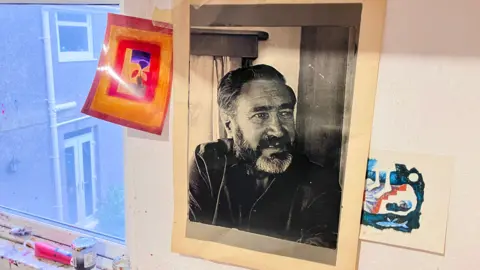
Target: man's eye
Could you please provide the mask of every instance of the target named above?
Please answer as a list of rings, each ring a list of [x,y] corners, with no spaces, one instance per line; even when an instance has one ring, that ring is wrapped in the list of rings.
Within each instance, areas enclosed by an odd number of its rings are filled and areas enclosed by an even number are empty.
[[[293,112],[291,111],[281,111],[280,114],[280,116],[285,118],[292,117],[293,117]]]
[[[254,115],[254,119],[255,118],[263,120],[268,119],[269,115],[268,113],[258,113]]]

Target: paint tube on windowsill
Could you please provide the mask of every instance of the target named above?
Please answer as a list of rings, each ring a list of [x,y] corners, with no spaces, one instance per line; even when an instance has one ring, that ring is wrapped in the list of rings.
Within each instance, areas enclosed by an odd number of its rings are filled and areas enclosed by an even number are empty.
[[[34,249],[36,258],[39,258],[49,260],[60,263],[66,265],[71,265],[72,255],[69,251],[46,243],[40,242],[35,242],[28,240],[23,245]]]
[[[30,237],[32,234],[32,230],[31,228],[23,227],[15,227],[10,230],[9,234],[14,236],[17,237]]]
[[[113,259],[112,266],[113,270],[130,270],[130,261],[128,256],[127,255],[123,255]]]

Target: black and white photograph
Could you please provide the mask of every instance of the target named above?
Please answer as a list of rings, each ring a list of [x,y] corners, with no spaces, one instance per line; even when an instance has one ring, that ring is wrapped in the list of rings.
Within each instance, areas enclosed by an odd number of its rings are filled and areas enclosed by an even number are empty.
[[[343,171],[347,144],[356,56],[357,29],[321,16],[301,19],[287,16],[292,6],[279,5],[271,6],[265,5],[261,7],[249,6],[207,6],[191,10],[188,146],[189,210],[188,219],[190,223],[227,228],[262,236],[333,250],[337,248],[341,210]],[[314,11],[323,12],[318,5],[292,5],[298,9]],[[357,11],[358,16],[349,19],[359,21],[361,8],[353,4],[351,12]],[[238,23],[244,21],[242,25],[229,26],[232,20]],[[249,12],[248,20],[239,17]],[[269,16],[272,11],[276,17]]]

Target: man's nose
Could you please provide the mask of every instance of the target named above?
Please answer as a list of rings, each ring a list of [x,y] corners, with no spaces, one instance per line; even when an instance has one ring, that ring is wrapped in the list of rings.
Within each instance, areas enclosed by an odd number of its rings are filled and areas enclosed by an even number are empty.
[[[275,116],[270,117],[269,126],[268,125],[267,135],[277,137],[282,137],[284,134],[283,129],[277,115],[273,115]]]

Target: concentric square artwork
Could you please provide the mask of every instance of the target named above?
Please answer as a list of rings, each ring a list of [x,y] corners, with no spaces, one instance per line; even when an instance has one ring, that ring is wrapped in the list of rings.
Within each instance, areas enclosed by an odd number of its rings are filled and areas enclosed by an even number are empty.
[[[170,95],[172,78],[172,26],[166,23],[154,24],[149,20],[114,14],[109,14],[107,29],[98,67],[89,95],[82,110],[83,113],[117,124],[156,134],[161,134],[163,127],[168,107]]]

